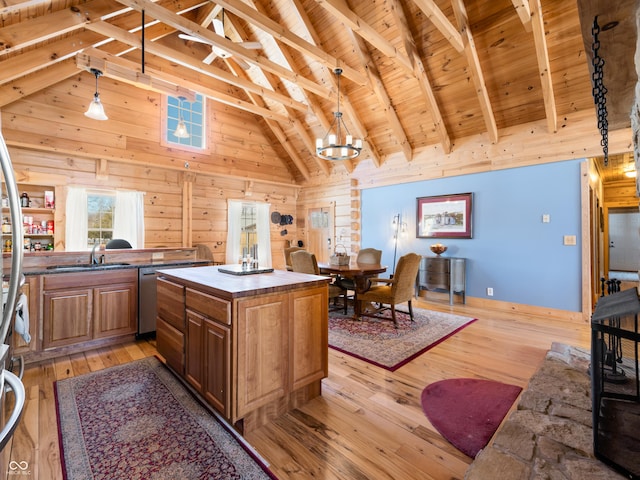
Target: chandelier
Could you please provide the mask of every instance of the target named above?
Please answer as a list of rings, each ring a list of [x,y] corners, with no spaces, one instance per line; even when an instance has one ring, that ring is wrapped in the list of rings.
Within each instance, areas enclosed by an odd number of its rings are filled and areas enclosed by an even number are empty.
[[[340,161],[352,159],[358,157],[362,149],[362,140],[358,139],[354,140],[345,124],[340,111],[340,76],[343,70],[337,67],[334,71],[337,77],[337,88],[338,92],[337,99],[337,110],[334,114],[334,120],[323,138],[316,138],[316,152],[319,157],[326,160]]]

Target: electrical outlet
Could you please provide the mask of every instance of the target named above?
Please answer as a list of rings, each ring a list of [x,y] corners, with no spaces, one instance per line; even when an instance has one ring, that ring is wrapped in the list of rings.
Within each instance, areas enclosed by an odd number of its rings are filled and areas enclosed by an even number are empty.
[[[545,223],[549,223],[550,221],[550,215],[548,214],[543,214],[542,218],[542,222]]]
[[[487,289],[487,296],[493,296],[493,288],[489,287]]]

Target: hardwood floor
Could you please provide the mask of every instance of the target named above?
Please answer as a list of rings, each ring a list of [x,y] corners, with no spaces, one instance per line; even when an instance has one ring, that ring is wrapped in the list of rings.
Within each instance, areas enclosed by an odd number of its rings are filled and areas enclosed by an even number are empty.
[[[554,341],[588,347],[590,331],[587,324],[552,321],[540,317],[486,310],[460,305],[451,307],[444,301],[416,301],[415,306],[451,312],[478,318],[476,322],[395,372],[389,372],[329,349],[329,377],[323,381],[323,396],[247,435],[246,439],[265,460],[279,479],[421,479],[462,479],[471,460],[446,442],[431,426],[420,408],[420,393],[427,384],[446,378],[469,377],[492,379],[525,387]],[[14,436],[9,460],[28,463],[30,476],[20,476],[37,480],[62,479],[54,396],[54,381],[157,354],[153,342],[137,341],[131,343],[60,358],[26,368],[23,379],[27,394],[27,403],[21,422]]]

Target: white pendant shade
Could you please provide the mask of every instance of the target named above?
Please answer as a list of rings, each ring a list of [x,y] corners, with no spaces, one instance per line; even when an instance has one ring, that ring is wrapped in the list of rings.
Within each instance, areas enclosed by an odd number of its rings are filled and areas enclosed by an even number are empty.
[[[104,108],[100,100],[98,93],[96,93],[93,99],[90,104],[88,109],[85,113],[85,117],[86,116],[92,119],[99,120],[109,120],[105,113]]]

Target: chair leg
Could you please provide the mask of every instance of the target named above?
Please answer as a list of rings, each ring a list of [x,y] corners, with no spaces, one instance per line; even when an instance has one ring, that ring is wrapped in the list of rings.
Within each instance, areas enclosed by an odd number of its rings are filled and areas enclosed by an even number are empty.
[[[391,303],[390,307],[395,328],[397,329],[398,327],[397,319],[396,318],[395,305]]]
[[[410,316],[410,320],[413,322],[414,321],[412,309],[412,303],[410,299],[408,302],[408,308]]]

